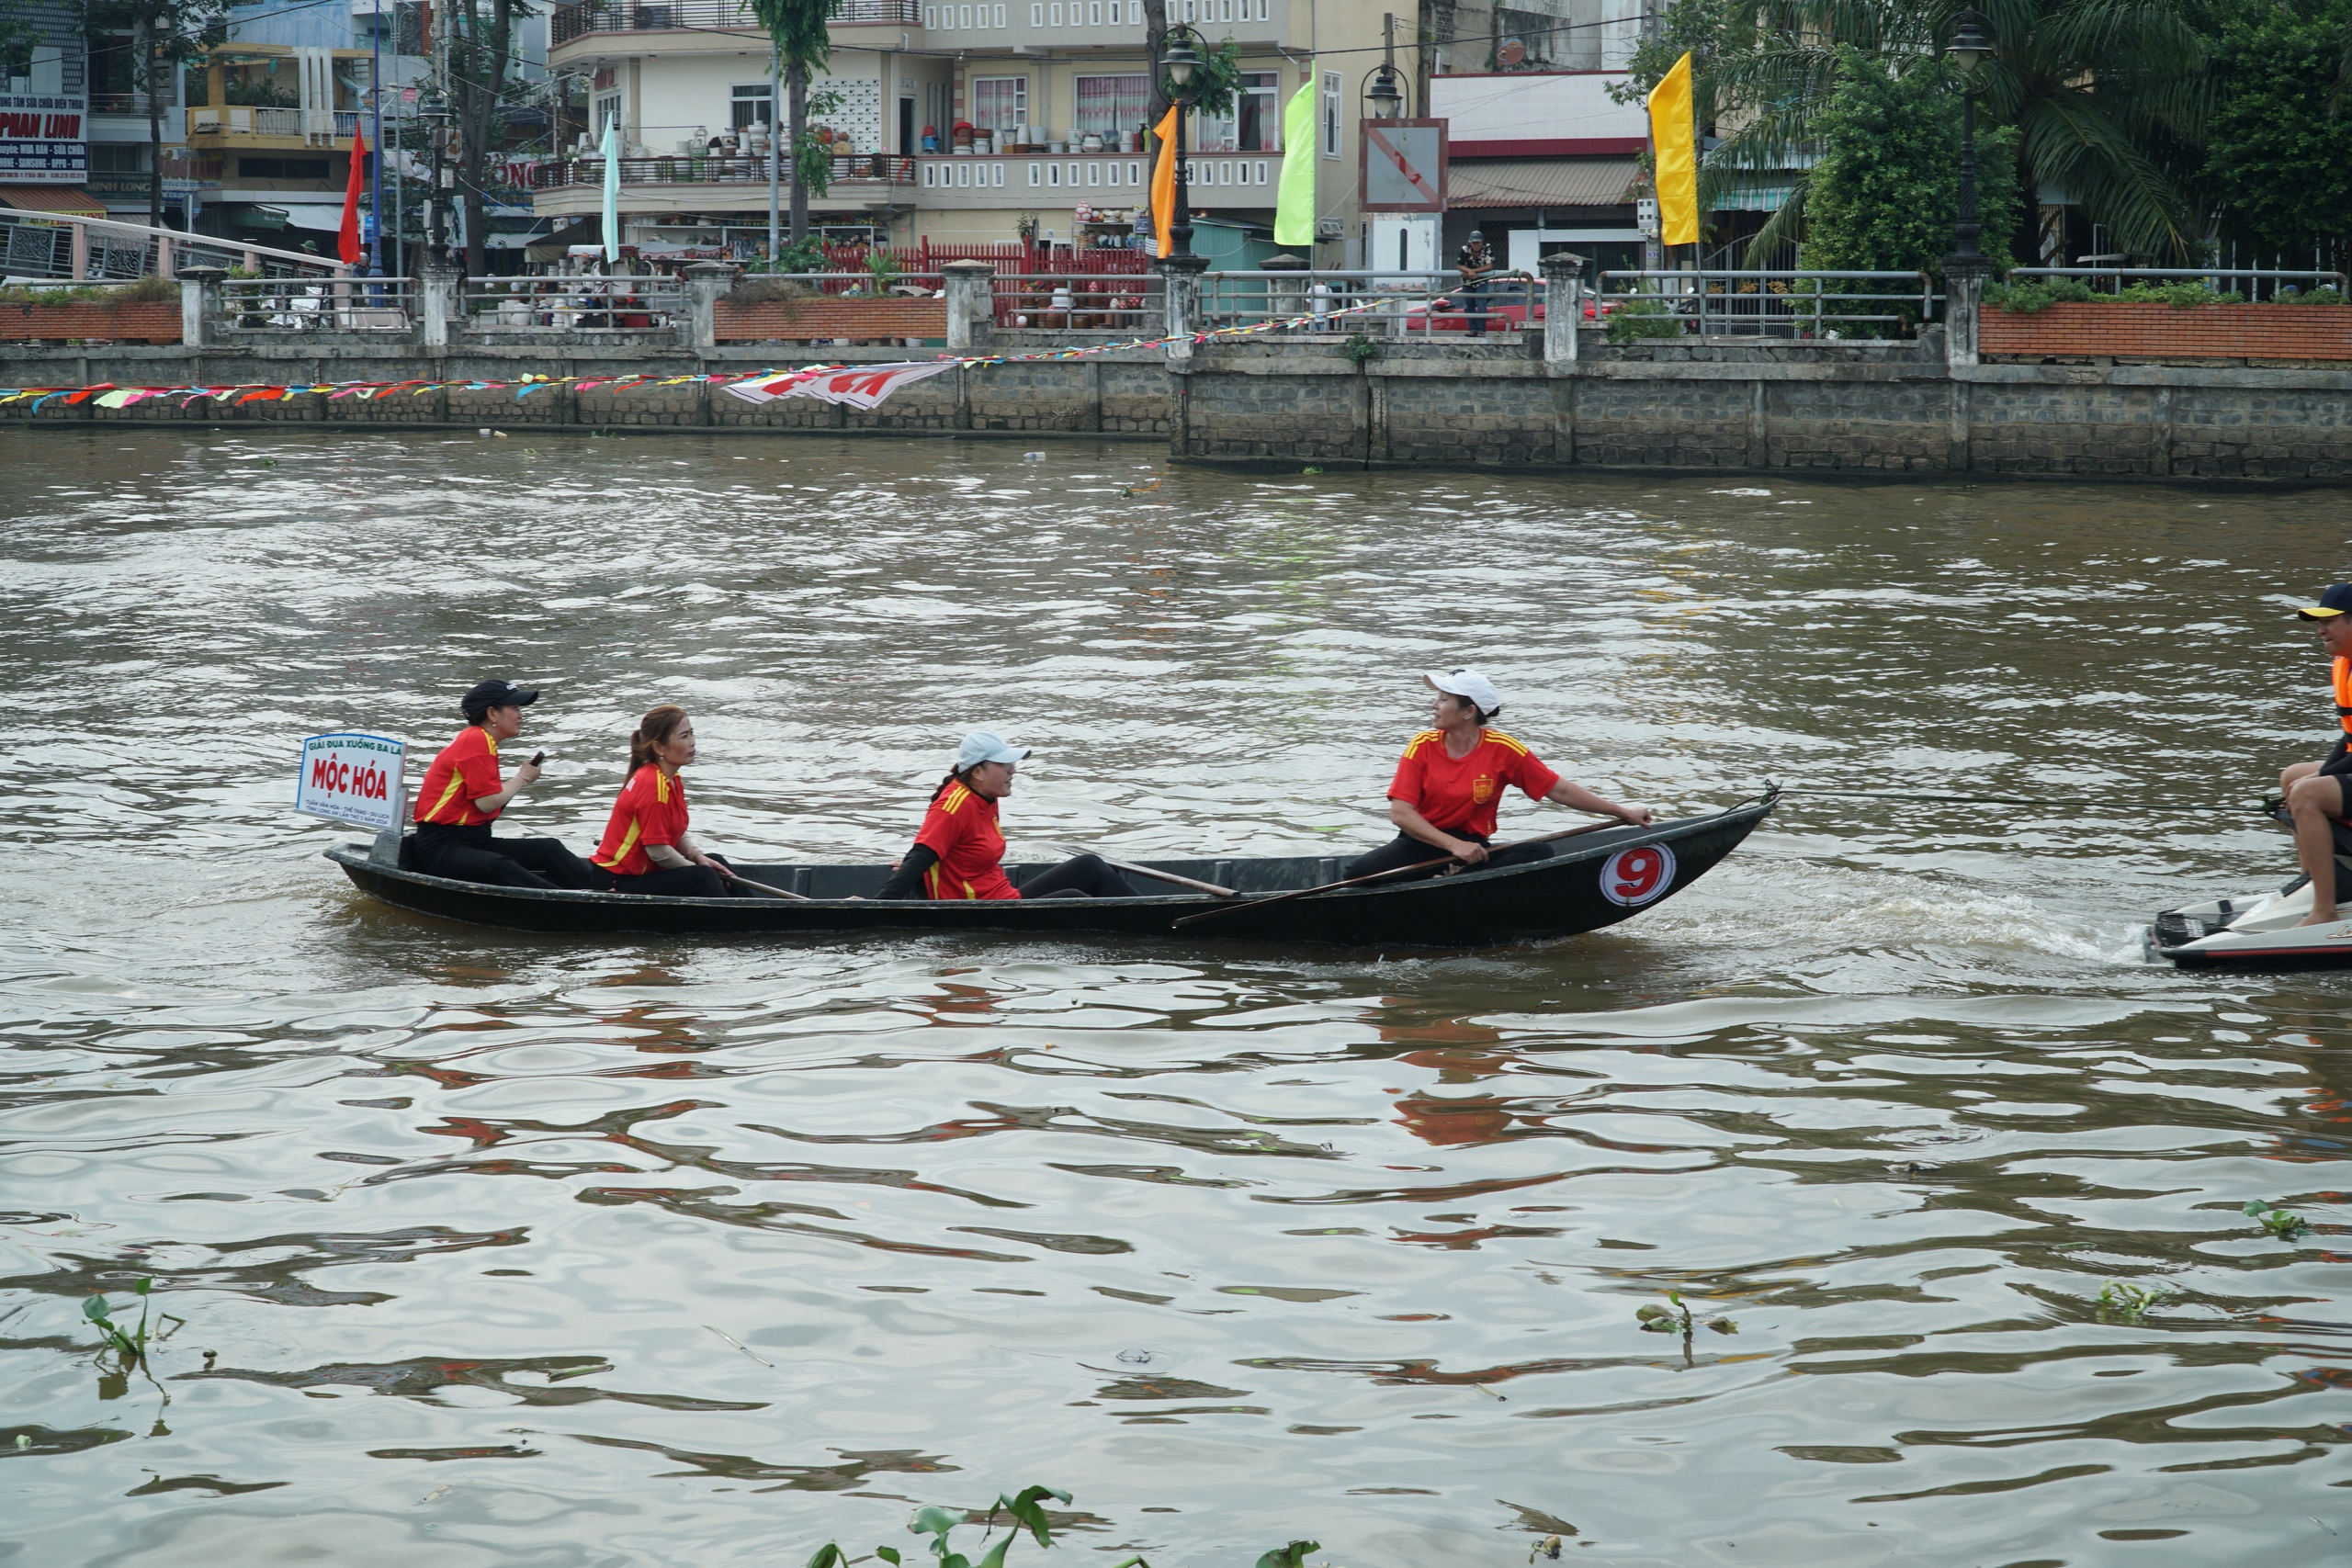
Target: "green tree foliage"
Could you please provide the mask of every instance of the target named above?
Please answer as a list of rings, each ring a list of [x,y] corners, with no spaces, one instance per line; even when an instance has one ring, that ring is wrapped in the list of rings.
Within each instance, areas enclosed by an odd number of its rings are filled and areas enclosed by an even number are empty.
[[[1941,277],[1943,260],[1953,247],[1962,118],[1957,80],[1932,58],[1917,61],[1902,75],[1850,47],[1839,50],[1835,87],[1814,124],[1821,147],[1811,175],[1804,265],[1828,270],[1927,270]],[[1984,253],[2001,273],[2011,265],[2007,241],[2017,227],[2016,130],[2004,127],[1978,135],[1978,205]]]
[[[788,146],[792,149],[796,174],[805,168],[811,143],[808,131],[808,87],[812,73],[829,65],[832,44],[829,33],[829,21],[839,13],[842,0],[749,0],[752,13],[770,36],[786,74]],[[797,246],[808,236],[808,180],[797,177],[792,182],[790,202],[790,243]]]
[[[454,121],[458,133],[458,185],[463,206],[466,274],[476,277],[487,272],[488,202],[484,181],[489,159],[506,140],[504,110],[521,85],[514,75],[517,19],[537,14],[529,0],[469,0],[447,7],[446,26],[449,86]]]
[[[139,97],[139,110],[148,121],[149,226],[162,227],[162,164],[164,107],[178,73],[225,38],[228,0],[83,0],[80,19],[95,55],[120,51],[127,58],[117,79],[127,82]],[[0,39],[15,25],[0,19]],[[0,12],[14,12],[15,6],[0,3]]]
[[[2231,7],[2212,22],[2214,99],[2207,123],[2204,175],[2222,234],[2254,249],[2282,254],[2289,265],[2305,265],[2315,243],[2352,235],[2352,163],[2344,145],[2352,122],[2344,116],[2338,84],[2347,38],[2352,36],[2352,0],[2264,0]]]
[[[1979,67],[1980,129],[2015,126],[2020,186],[2059,185],[2136,254],[2170,259],[2187,257],[2201,249],[2200,230],[2183,184],[2197,165],[2207,91],[2204,43],[2182,9],[2188,0],[1980,0],[1995,37],[1995,53]],[[1756,240],[1758,253],[1799,232],[1813,183],[1807,157],[1821,142],[1817,120],[1836,97],[1841,52],[1849,48],[1905,76],[1930,60],[1954,29],[1959,0],[1771,0],[1744,10],[1730,0],[1688,0],[1668,11],[1670,40],[1638,56],[1631,90],[1645,93],[1686,45],[1692,51],[1701,120],[1735,127],[1702,165],[1702,206],[1726,181],[1792,182],[1795,190]]]

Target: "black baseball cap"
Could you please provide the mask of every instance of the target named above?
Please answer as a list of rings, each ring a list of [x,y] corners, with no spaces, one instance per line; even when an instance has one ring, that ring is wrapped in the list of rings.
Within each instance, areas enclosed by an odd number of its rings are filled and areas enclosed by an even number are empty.
[[[2320,596],[2316,604],[2304,607],[2298,612],[2299,618],[2308,621],[2324,621],[2352,612],[2352,583],[2337,583],[2327,588]]]
[[[507,681],[492,679],[480,682],[467,692],[460,701],[460,713],[470,713],[505,705],[526,705],[536,701],[538,694],[537,690],[519,687]]]

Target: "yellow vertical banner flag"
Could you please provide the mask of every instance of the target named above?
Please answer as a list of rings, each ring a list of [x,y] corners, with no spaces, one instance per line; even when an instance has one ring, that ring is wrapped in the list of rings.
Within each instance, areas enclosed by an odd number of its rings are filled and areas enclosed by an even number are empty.
[[[1691,80],[1691,56],[1686,51],[1647,97],[1662,243],[1668,246],[1698,243],[1699,237],[1694,105]]]
[[[1159,148],[1151,177],[1148,196],[1158,243],[1158,255],[1164,259],[1172,254],[1171,228],[1174,213],[1176,158],[1174,141],[1180,107],[1173,105],[1153,131]]]
[[[1273,236],[1275,244],[1311,247],[1316,242],[1316,100],[1311,73],[1286,105],[1283,119],[1284,153],[1281,168]]]

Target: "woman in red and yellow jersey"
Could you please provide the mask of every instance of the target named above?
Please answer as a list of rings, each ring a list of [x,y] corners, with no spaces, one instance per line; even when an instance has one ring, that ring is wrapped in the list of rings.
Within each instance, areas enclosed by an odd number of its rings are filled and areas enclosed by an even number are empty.
[[[1497,828],[1498,808],[1507,788],[1516,786],[1529,796],[1641,826],[1652,820],[1647,807],[1620,806],[1560,777],[1516,739],[1487,727],[1503,705],[1498,688],[1476,670],[1461,669],[1423,678],[1438,694],[1431,706],[1432,728],[1415,736],[1406,748],[1388,792],[1391,821],[1400,829],[1395,840],[1349,863],[1346,877],[1364,876],[1449,855],[1472,866],[1507,866],[1544,859],[1553,853],[1549,844],[1532,844],[1493,852],[1487,847]]]
[[[412,868],[430,874],[500,886],[589,889],[601,880],[560,841],[543,838],[493,838],[491,825],[514,800],[541,775],[537,760],[523,762],[510,786],[501,776],[500,742],[514,740],[522,732],[523,708],[536,701],[538,693],[499,679],[480,682],[462,697],[459,709],[468,726],[436,756],[425,773],[414,805],[415,832],[408,849]]]
[[[691,721],[683,708],[666,704],[648,711],[630,738],[628,775],[592,863],[609,876],[605,890],[654,896],[706,897],[726,897],[732,889],[727,863],[702,851],[688,836],[689,812],[680,770],[695,761],[698,753]]]
[[[2331,657],[2334,694],[2339,729],[2335,744],[2323,761],[2291,764],[2279,778],[2293,823],[2299,859],[2313,890],[2312,912],[2301,925],[2324,924],[2338,920],[2336,874],[2332,822],[2352,814],[2352,791],[2346,787],[2346,775],[2352,775],[2352,584],[2335,584],[2324,592],[2318,604],[2298,611],[2299,618],[2314,624],[2323,650]]]
[[[1079,855],[1035,875],[1016,888],[1001,868],[1006,843],[999,826],[998,802],[1012,792],[1016,766],[1030,752],[1011,746],[990,731],[974,731],[962,739],[954,768],[934,793],[914,844],[876,897],[887,899],[1006,899],[1053,897],[1135,897],[1134,889],[1096,855]]]

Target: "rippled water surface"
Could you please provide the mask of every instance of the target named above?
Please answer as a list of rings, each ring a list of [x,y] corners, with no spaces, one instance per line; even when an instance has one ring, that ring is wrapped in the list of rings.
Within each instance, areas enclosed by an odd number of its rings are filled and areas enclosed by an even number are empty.
[[[409,438],[100,430],[0,434],[6,788],[0,795],[0,1562],[28,1564],[797,1565],[826,1539],[911,1550],[910,1505],[978,1506],[1033,1481],[1072,1490],[1052,1560],[1238,1568],[1299,1536],[1347,1568],[1518,1563],[1555,1533],[1568,1560],[1640,1564],[2323,1564],[2352,1551],[2343,1217],[2346,980],[2201,978],[2143,965],[2135,929],[2156,906],[2278,882],[2286,842],[2247,808],[2279,766],[2324,744],[2324,666],[2282,610],[2352,567],[2347,498],[2144,490],[1168,472],[1148,447],[799,440]],[[1615,931],[1536,948],[1383,953],[1182,941],[594,942],[475,931],[369,904],[317,852],[347,833],[289,814],[296,739],[345,725],[443,744],[455,693],[489,673],[545,685],[530,720],[550,779],[509,821],[588,846],[611,801],[632,716],[674,699],[698,721],[697,836],[755,859],[886,857],[904,848],[957,732],[988,722],[1039,748],[1005,814],[1015,852],[1334,852],[1379,841],[1386,772],[1426,708],[1416,671],[1470,660],[1504,685],[1510,729],[1581,782],[1661,807],[1728,803],[1770,777],[1815,790],[2035,796],[2039,807],[1799,795],[1706,882]],[[146,1378],[111,1376],[80,1306],[147,1277],[175,1320]],[[1645,1334],[1634,1314],[1674,1290],[1738,1333]],[[2254,1198],[2297,1205],[2317,1228],[2273,1241],[2240,1212]],[[2098,1304],[2113,1281],[2165,1292],[2143,1316]],[[1505,829],[1568,819],[1518,801]]]

